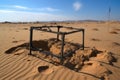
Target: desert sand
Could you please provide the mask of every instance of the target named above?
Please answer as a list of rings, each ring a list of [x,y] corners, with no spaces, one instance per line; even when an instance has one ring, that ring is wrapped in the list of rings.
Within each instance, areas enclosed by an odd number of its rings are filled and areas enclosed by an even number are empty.
[[[77,21],[79,22],[58,22],[54,23],[50,22],[32,23],[24,23],[26,24],[20,23],[0,23],[0,80],[119,80],[120,72],[120,22],[110,21],[112,22],[81,22]],[[40,55],[34,56],[28,55],[29,51],[29,39],[30,33],[29,31],[31,26],[42,26],[45,25],[50,25],[48,26],[54,25],[58,25],[70,27],[81,28],[85,29],[85,50],[79,50],[75,51],[75,55],[72,55],[72,59],[71,57],[70,60],[71,64],[68,64],[71,66],[72,64],[76,64],[74,68],[78,68],[79,67],[80,69],[76,71],[76,70],[69,67],[65,65],[55,64],[49,63],[50,59],[46,58],[46,56]],[[34,31],[34,36],[33,40],[39,41],[40,40],[46,40],[52,38],[56,38],[56,35],[51,33],[44,32],[38,31]],[[82,37],[81,33],[75,33],[66,37],[65,40],[69,42],[81,44]],[[54,44],[50,49],[50,51],[59,54],[59,49],[55,49],[55,48]],[[73,46],[66,45],[66,46],[71,48],[71,50]],[[43,57],[43,59],[38,57],[41,56]],[[37,54],[39,52],[32,52]],[[65,31],[67,30],[62,30]]]

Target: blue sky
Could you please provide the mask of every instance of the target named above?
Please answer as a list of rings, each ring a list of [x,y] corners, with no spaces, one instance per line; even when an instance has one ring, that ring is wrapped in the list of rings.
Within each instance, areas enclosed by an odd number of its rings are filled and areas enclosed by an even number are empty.
[[[120,0],[0,0],[0,22],[7,21],[13,21],[11,22],[18,21],[22,21],[20,22],[27,21],[55,21],[72,20],[108,20],[108,16],[109,8],[110,6],[111,10],[110,19],[113,20],[120,20]]]

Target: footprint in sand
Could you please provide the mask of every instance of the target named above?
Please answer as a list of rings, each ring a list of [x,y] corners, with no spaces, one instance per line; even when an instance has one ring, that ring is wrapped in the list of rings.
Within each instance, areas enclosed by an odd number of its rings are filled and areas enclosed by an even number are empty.
[[[116,28],[113,30],[118,31],[120,31],[120,29]]]
[[[118,32],[116,31],[112,31],[109,33],[114,34],[118,34]]]
[[[28,28],[23,28],[23,30],[28,30]]]
[[[94,28],[91,30],[98,31],[100,30],[96,28]]]
[[[90,40],[95,41],[102,41],[99,39],[93,38]]]
[[[44,75],[50,74],[57,70],[61,68],[61,66],[54,66],[50,68],[50,67],[46,65],[47,66],[39,66],[38,68],[38,72],[42,74],[46,74]]]
[[[22,49],[17,51],[13,54],[15,55],[19,55],[25,52],[25,51],[26,50]]]
[[[120,46],[120,43],[117,42],[113,42],[113,45],[116,46]]]
[[[50,66],[39,66],[38,69],[39,73],[44,74],[49,74],[55,71],[51,68],[48,67]]]
[[[26,40],[22,40],[16,41],[17,40],[13,41],[12,42],[12,43],[16,43],[21,42]]]
[[[19,41],[12,41],[12,43],[17,43]]]

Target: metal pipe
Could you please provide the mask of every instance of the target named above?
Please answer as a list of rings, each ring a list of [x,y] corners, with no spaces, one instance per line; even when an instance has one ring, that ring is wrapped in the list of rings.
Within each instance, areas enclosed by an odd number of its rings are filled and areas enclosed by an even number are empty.
[[[77,30],[69,32],[65,32],[65,34],[70,34],[78,32],[83,31],[83,29],[79,30]]]
[[[84,49],[84,42],[85,38],[84,35],[85,33],[83,29],[82,33],[83,31],[83,51]]]
[[[29,55],[33,54],[32,53],[32,44],[33,32],[33,28],[31,26],[30,31],[30,44],[29,42],[30,48],[29,46],[30,50]]]
[[[57,38],[57,42],[59,39],[59,34],[58,34],[60,30],[60,29],[59,25],[57,28],[58,28]]]
[[[61,51],[61,62],[59,63],[63,64],[64,52],[64,48],[65,42],[64,43],[65,35],[65,34],[62,34],[61,41],[62,39]]]
[[[33,54],[32,53],[32,49],[33,51],[34,49],[40,51],[42,51],[34,47],[32,43],[33,37],[33,30],[38,30],[46,32],[54,33],[57,34],[57,40],[59,40],[59,35],[61,35],[61,39],[62,43],[61,48],[61,52],[60,56],[58,56],[59,59],[60,57],[60,63],[63,64],[64,62],[64,57],[68,57],[65,55],[64,56],[64,51],[65,39],[65,35],[74,33],[82,31],[82,47],[84,51],[84,46],[85,36],[84,38],[85,33],[84,29],[80,28],[82,29],[73,28],[74,29],[76,29],[74,31],[66,32],[60,32],[60,28],[66,28],[68,27],[57,26],[49,27],[51,26],[46,27],[47,26],[45,26],[40,27],[31,27],[30,30],[30,41],[29,46],[30,50],[29,55]],[[50,30],[49,28],[55,28],[55,27],[59,29],[57,30],[58,32]],[[45,27],[49,30],[44,30]],[[58,57],[56,55],[54,56]],[[51,55],[53,55],[52,53]],[[42,30],[42,28],[43,28],[43,29]],[[71,28],[71,29],[72,29],[72,28]]]

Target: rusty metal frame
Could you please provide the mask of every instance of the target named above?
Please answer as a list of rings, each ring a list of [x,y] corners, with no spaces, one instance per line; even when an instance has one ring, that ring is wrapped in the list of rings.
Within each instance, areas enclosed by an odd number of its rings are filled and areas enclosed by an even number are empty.
[[[59,63],[63,64],[64,58],[65,57],[69,55],[65,55],[64,52],[65,36],[65,35],[72,34],[72,33],[81,32],[82,30],[82,48],[84,51],[84,42],[85,36],[84,38],[85,30],[81,28],[64,27],[62,26],[42,26],[38,27],[40,26],[36,27],[34,27],[34,26],[30,28],[30,44],[29,42],[30,50],[29,55],[32,55],[32,50],[36,50],[41,51],[40,49],[33,47],[32,40],[33,42],[33,30],[39,30],[44,32],[48,32],[52,33],[57,34],[57,40],[59,40],[59,35],[61,35],[61,39],[62,43],[61,48],[61,55],[59,56],[55,55],[51,53],[49,53],[50,55],[60,58],[60,60],[61,62]],[[74,31],[64,32],[60,32],[61,27],[62,28],[72,29]],[[52,31],[51,28],[57,28],[57,31]]]

